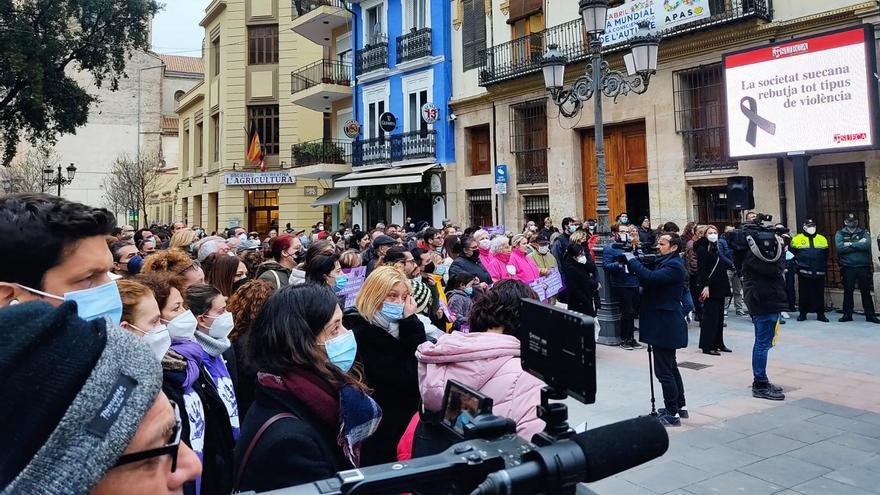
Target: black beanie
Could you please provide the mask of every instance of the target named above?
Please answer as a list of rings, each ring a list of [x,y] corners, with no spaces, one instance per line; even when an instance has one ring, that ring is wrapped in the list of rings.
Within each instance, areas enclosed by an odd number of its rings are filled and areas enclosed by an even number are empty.
[[[85,383],[105,347],[107,337],[104,320],[85,321],[77,317],[76,303],[70,302],[64,303],[57,309],[44,302],[38,301],[9,306],[0,311],[0,401],[0,423],[5,432],[0,438],[0,487],[6,486],[19,474],[46,442]]]

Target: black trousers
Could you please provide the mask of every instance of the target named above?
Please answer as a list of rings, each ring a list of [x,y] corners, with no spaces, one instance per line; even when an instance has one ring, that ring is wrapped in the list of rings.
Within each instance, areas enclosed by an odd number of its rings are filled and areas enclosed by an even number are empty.
[[[800,315],[805,315],[809,313],[817,313],[817,316],[823,316],[825,311],[824,290],[825,277],[808,277],[798,274],[799,309]]]
[[[635,327],[634,323],[639,293],[639,287],[613,287],[613,294],[616,301],[618,302],[621,315],[621,340],[626,342],[634,339],[634,333]]]
[[[796,308],[795,305],[796,298],[795,287],[795,273],[790,269],[785,272],[784,279],[785,277],[786,290],[788,309],[789,312],[794,312]]]
[[[700,324],[700,334],[699,347],[703,350],[716,350],[724,347],[723,336],[724,312],[725,301],[724,298],[713,298],[711,297],[703,302],[703,315]]]
[[[668,349],[652,347],[654,358],[654,367],[655,375],[661,385],[666,410],[671,414],[676,414],[678,411],[686,406],[684,389],[682,379],[678,368],[675,349]]]
[[[876,316],[871,293],[872,285],[872,275],[870,267],[847,267],[841,266],[842,281],[844,289],[843,310],[844,316],[852,317],[854,306],[853,294],[857,283],[860,290],[862,303],[866,318],[870,318]]]

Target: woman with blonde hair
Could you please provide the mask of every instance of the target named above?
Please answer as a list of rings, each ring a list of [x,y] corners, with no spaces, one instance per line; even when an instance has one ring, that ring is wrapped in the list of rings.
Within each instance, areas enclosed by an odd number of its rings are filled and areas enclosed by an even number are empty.
[[[197,235],[191,228],[186,228],[179,230],[173,234],[169,242],[169,249],[176,248],[183,250],[187,254],[192,254],[192,248],[194,244],[198,239]]]
[[[378,430],[364,445],[362,452],[363,466],[395,461],[396,457],[396,445],[413,414],[417,411],[420,399],[418,380],[418,367],[415,355],[416,348],[426,340],[425,327],[416,315],[416,304],[411,295],[412,289],[409,281],[403,271],[391,266],[379,266],[367,277],[355,303],[356,312],[347,311],[344,320],[345,327],[352,330],[357,341],[358,361],[363,368],[365,384],[374,391],[372,396],[382,408],[383,418]]]

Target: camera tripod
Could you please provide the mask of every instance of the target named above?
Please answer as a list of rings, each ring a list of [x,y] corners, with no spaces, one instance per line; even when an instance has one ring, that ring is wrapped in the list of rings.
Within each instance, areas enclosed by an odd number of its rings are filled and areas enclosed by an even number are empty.
[[[651,409],[650,416],[657,417],[658,413],[656,409],[656,401],[654,387],[653,357],[653,348],[649,343],[647,346],[647,351],[649,367],[649,378],[651,398],[650,397],[651,405]]]

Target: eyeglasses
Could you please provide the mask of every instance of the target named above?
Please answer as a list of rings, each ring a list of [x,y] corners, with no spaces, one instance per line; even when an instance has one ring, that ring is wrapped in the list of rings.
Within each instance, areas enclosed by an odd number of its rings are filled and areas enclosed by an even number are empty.
[[[182,270],[179,271],[177,275],[182,275],[191,270],[196,270],[200,268],[200,262],[196,260],[192,262],[194,263],[190,265]]]
[[[172,433],[172,439],[170,443],[158,448],[122,455],[113,467],[119,467],[125,465],[168,454],[172,456],[171,473],[176,471],[180,441],[181,441],[182,425],[181,418],[178,405],[173,401],[169,401],[172,407],[175,420],[175,424]]]

